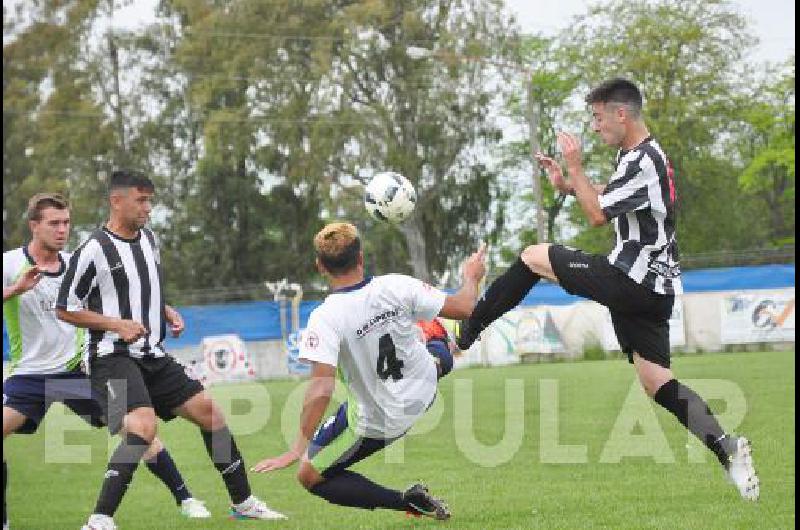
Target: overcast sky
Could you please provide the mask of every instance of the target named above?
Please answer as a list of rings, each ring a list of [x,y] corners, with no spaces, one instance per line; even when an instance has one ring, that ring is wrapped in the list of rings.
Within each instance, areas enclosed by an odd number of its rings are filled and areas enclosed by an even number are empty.
[[[782,62],[795,52],[795,7],[794,0],[737,0],[730,2],[749,20],[751,32],[761,41],[751,58],[760,61]],[[505,0],[510,11],[517,16],[518,22],[525,33],[542,33],[550,35],[568,27],[573,16],[585,13],[590,2],[586,0]]]
[[[776,62],[784,61],[794,52],[795,30],[795,6],[793,0],[735,0],[731,2],[751,22],[751,30],[761,42],[751,58],[760,61],[766,60]],[[584,13],[591,2],[584,0],[505,0],[510,12],[515,14],[524,33],[541,33],[551,35],[568,26],[572,17]],[[118,13],[117,20],[125,21],[124,26],[131,27],[143,22],[152,20],[156,0],[138,0]]]

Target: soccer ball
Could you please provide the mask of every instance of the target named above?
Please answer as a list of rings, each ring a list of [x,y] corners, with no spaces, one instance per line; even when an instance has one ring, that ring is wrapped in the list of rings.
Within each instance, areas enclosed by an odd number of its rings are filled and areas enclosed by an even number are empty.
[[[410,216],[414,209],[416,201],[416,193],[414,187],[408,179],[396,172],[387,171],[378,173],[370,180],[365,189],[364,204],[369,214],[377,220],[394,223],[402,222]]]

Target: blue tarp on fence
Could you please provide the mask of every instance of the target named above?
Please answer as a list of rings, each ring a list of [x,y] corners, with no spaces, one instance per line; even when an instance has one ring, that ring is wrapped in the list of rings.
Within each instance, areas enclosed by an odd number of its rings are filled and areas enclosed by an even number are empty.
[[[167,349],[198,345],[204,336],[235,333],[245,341],[281,339],[280,315],[277,302],[257,301],[214,305],[179,307],[186,322],[186,331],[179,339],[167,338]],[[795,264],[693,270],[683,273],[683,284],[686,292],[723,291],[795,287]],[[544,282],[537,285],[533,291],[523,300],[522,305],[565,305],[579,301],[580,297],[570,295],[556,285]],[[309,314],[321,301],[306,301],[301,303],[300,310],[301,327],[306,325]],[[4,321],[3,332],[3,358],[7,360],[8,344]],[[289,320],[289,304],[286,304],[286,316]]]

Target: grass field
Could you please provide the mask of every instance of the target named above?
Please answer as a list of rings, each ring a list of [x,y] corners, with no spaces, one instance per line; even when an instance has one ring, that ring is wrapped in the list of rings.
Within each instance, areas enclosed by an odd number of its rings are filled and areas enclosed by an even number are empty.
[[[724,479],[720,466],[710,454],[687,447],[686,431],[664,410],[649,407],[636,386],[633,368],[618,360],[526,365],[457,371],[442,382],[438,404],[423,421],[424,434],[410,434],[401,445],[384,454],[379,453],[353,468],[379,482],[400,489],[417,480],[424,480],[434,493],[448,500],[454,517],[447,523],[409,518],[398,512],[357,510],[333,506],[306,493],[294,480],[295,467],[264,475],[250,474],[253,491],[290,518],[282,523],[227,520],[227,498],[221,480],[209,461],[196,428],[181,420],[159,425],[160,433],[196,497],[203,499],[214,515],[209,521],[186,521],[179,516],[168,492],[141,466],[115,520],[121,529],[190,528],[194,529],[269,526],[285,528],[399,528],[443,526],[461,528],[793,528],[795,523],[795,352],[767,352],[675,357],[673,368],[680,379],[697,381],[697,391],[712,398],[711,407],[732,417],[744,417],[736,431],[750,436],[762,486],[761,501],[746,504]],[[81,430],[79,420],[55,409],[35,436],[13,436],[5,443],[4,456],[10,465],[9,502],[12,528],[60,529],[79,528],[93,508],[110,446],[105,430]],[[286,449],[285,437],[294,433],[298,381],[279,381],[256,385],[214,387],[213,392],[231,411],[231,424],[248,465]],[[46,444],[49,462],[76,452],[56,449],[60,443],[86,446],[88,463],[45,463]],[[79,429],[58,437],[60,426]],[[509,439],[502,443],[508,417]],[[508,407],[504,388],[510,388]]]

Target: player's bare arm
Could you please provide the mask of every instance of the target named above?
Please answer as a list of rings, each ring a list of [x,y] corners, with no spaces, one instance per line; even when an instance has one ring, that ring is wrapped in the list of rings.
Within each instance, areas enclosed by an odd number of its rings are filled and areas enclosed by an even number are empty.
[[[558,162],[554,159],[538,151],[535,156],[540,165],[544,168],[553,187],[561,193],[567,195],[575,195],[575,191],[571,182],[564,177],[562,170]],[[604,192],[606,185],[593,183],[592,185],[598,195]]]
[[[335,387],[336,367],[313,361],[309,385],[305,393],[303,409],[301,414],[300,431],[292,447],[286,452],[279,456],[262,460],[251,469],[256,472],[266,472],[287,467],[299,459],[305,452],[309,442],[313,437],[328,406]]]
[[[457,293],[446,297],[445,302],[439,315],[443,317],[458,320],[466,318],[470,315],[474,307],[478,297],[480,283],[484,276],[486,271],[485,265],[486,243],[481,243],[479,249],[468,258],[464,262],[462,266],[463,284]]]
[[[4,287],[3,294],[3,300],[4,302],[13,297],[23,294],[33,288],[40,280],[42,276],[42,270],[37,266],[35,265],[20,275],[16,282],[8,287]]]
[[[575,137],[567,133],[559,132],[557,136],[557,142],[563,154],[570,177],[571,184],[577,200],[592,226],[600,226],[608,223],[600,205],[598,192],[586,176],[583,170],[582,165],[580,144]]]
[[[167,321],[170,325],[170,330],[173,337],[178,337],[184,331],[185,327],[185,323],[182,317],[178,311],[169,305],[165,305],[165,316]]]
[[[124,342],[131,343],[136,341],[140,338],[147,335],[148,331],[141,323],[131,320],[120,319],[103,315],[89,310],[68,311],[57,307],[56,312],[58,318],[77,327],[107,331],[117,333]]]

